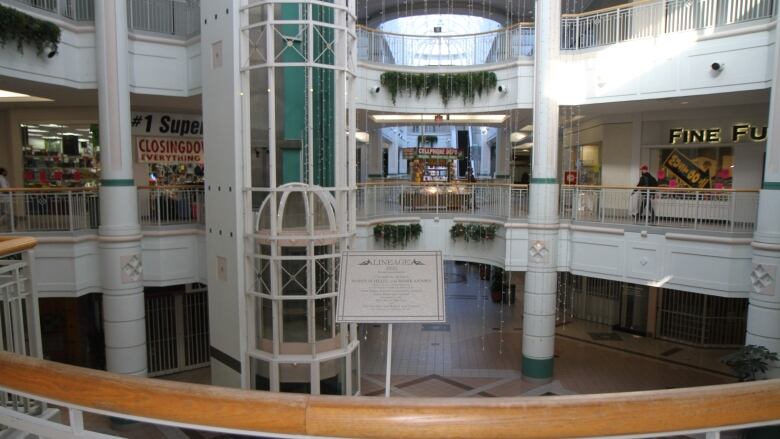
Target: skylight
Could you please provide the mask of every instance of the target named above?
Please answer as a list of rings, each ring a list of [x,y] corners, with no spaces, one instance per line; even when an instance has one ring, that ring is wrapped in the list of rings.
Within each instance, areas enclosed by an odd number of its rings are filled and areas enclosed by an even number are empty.
[[[427,15],[403,17],[383,23],[380,27],[382,31],[411,35],[430,36],[448,36],[469,34],[486,32],[498,29],[501,27],[498,22],[480,17],[463,15],[439,14]]]

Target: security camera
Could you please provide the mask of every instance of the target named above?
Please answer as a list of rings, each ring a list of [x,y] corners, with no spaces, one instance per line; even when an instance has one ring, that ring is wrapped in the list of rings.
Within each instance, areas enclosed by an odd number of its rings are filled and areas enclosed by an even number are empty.
[[[381,90],[381,87],[378,85],[374,86],[371,86],[370,88],[370,92],[374,94],[378,94]]]
[[[499,93],[505,94],[508,93],[509,90],[507,86],[505,85],[499,85],[497,89],[498,89]]]
[[[718,62],[714,62],[711,64],[711,68],[712,70],[717,72],[721,71],[725,68],[725,64],[723,63]]]

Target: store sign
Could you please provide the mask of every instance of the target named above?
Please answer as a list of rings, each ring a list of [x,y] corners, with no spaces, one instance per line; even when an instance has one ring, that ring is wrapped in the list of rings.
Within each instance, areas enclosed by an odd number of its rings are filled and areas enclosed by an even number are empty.
[[[710,177],[707,172],[698,167],[693,161],[679,151],[674,149],[664,162],[663,166],[671,172],[689,187],[698,188],[705,188],[710,187]]]
[[[564,184],[569,185],[576,185],[577,183],[577,171],[575,170],[568,170],[564,171]]]
[[[446,322],[443,271],[442,251],[347,251],[342,254],[336,322],[390,323],[403,322],[407,323]]]
[[[158,137],[136,136],[136,142],[137,162],[142,163],[176,164],[191,163],[203,163],[203,156],[204,152],[202,139],[190,138]]]
[[[172,164],[203,163],[204,154],[203,135],[203,123],[200,115],[191,115],[164,113],[156,113],[134,112],[131,117],[131,127],[136,147],[136,157],[138,163]]]
[[[403,157],[408,160],[415,159],[449,160],[462,159],[464,156],[460,150],[453,148],[402,148]]]
[[[723,133],[721,128],[699,129],[694,129],[674,128],[670,130],[669,139],[669,144],[711,143],[720,143],[726,139],[733,143],[748,141],[756,142],[765,141],[767,137],[767,127],[755,127],[745,123],[733,125],[729,133]]]
[[[171,114],[172,113],[156,113],[134,112],[131,117],[131,121],[132,135],[137,136],[187,137],[195,137],[202,138],[203,134],[203,123],[200,115]]]

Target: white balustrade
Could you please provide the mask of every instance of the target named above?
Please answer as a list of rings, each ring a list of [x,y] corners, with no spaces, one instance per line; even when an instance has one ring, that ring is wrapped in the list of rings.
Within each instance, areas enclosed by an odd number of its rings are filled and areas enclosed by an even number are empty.
[[[78,189],[64,190],[44,190],[39,191],[33,190],[6,190],[0,191],[0,233],[15,233],[65,231],[71,232],[97,228],[99,219],[98,193],[93,190]]]
[[[561,220],[628,225],[637,224],[659,227],[747,233],[752,232],[755,226],[758,203],[758,192],[707,189],[617,188],[586,186],[565,186],[561,189],[559,212]],[[513,185],[483,184],[424,185],[408,183],[392,184],[368,184],[359,187],[357,193],[358,219],[368,219],[391,216],[439,214],[471,215],[479,217],[519,220],[527,218],[529,198],[527,186]]]
[[[138,187],[138,203],[139,221],[142,226],[160,226],[180,224],[205,224],[204,192],[202,187],[173,186],[163,187]]]
[[[4,248],[9,245],[17,248],[0,256],[0,351],[12,352],[20,355],[41,358],[42,351],[38,302],[33,276],[34,272],[34,260],[33,249],[36,240],[26,237],[5,237],[0,239]],[[27,416],[41,416],[46,409],[45,404],[20,394],[0,389],[0,407]],[[5,437],[3,428],[0,424],[0,437]]]
[[[642,2],[590,12],[563,15],[561,26],[561,50],[580,50],[682,31],[699,30],[770,18],[775,14],[775,0],[658,0],[654,2]],[[534,28],[532,24],[518,24],[508,28],[478,34],[447,36],[425,36],[405,35],[364,28],[358,28],[359,59],[377,63],[410,66],[466,66],[508,62],[533,55],[534,45]]]

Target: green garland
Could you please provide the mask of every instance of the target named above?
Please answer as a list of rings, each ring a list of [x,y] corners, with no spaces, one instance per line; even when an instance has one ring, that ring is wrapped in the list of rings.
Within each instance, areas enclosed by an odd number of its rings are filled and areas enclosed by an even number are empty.
[[[60,41],[61,31],[59,27],[53,23],[35,18],[16,9],[0,5],[0,46],[4,47],[7,41],[16,40],[18,52],[23,53],[23,45],[30,44],[35,46],[37,50],[37,54],[41,55],[46,48],[50,49],[49,57],[54,56],[57,52],[57,48]]]
[[[438,136],[432,135],[420,135],[418,136],[417,137],[417,145],[419,146],[423,146],[428,145],[432,147],[434,145],[438,142]]]
[[[385,246],[388,247],[394,248],[398,246],[404,246],[412,239],[418,239],[422,231],[422,226],[419,224],[407,224],[403,225],[389,224],[376,224],[373,229],[374,237],[376,241],[382,239]]]
[[[498,227],[497,225],[490,225],[474,224],[470,223],[466,224],[456,223],[450,228],[450,235],[453,240],[457,240],[458,238],[462,238],[467,242],[473,241],[478,242],[484,240],[492,240],[495,238]]]
[[[406,93],[411,97],[413,93],[417,99],[430,94],[434,89],[438,89],[443,105],[447,106],[452,97],[461,96],[464,104],[473,103],[476,97],[493,90],[497,87],[497,75],[493,72],[474,72],[445,74],[429,73],[384,72],[380,78],[381,85],[390,93],[394,105],[399,94]]]

